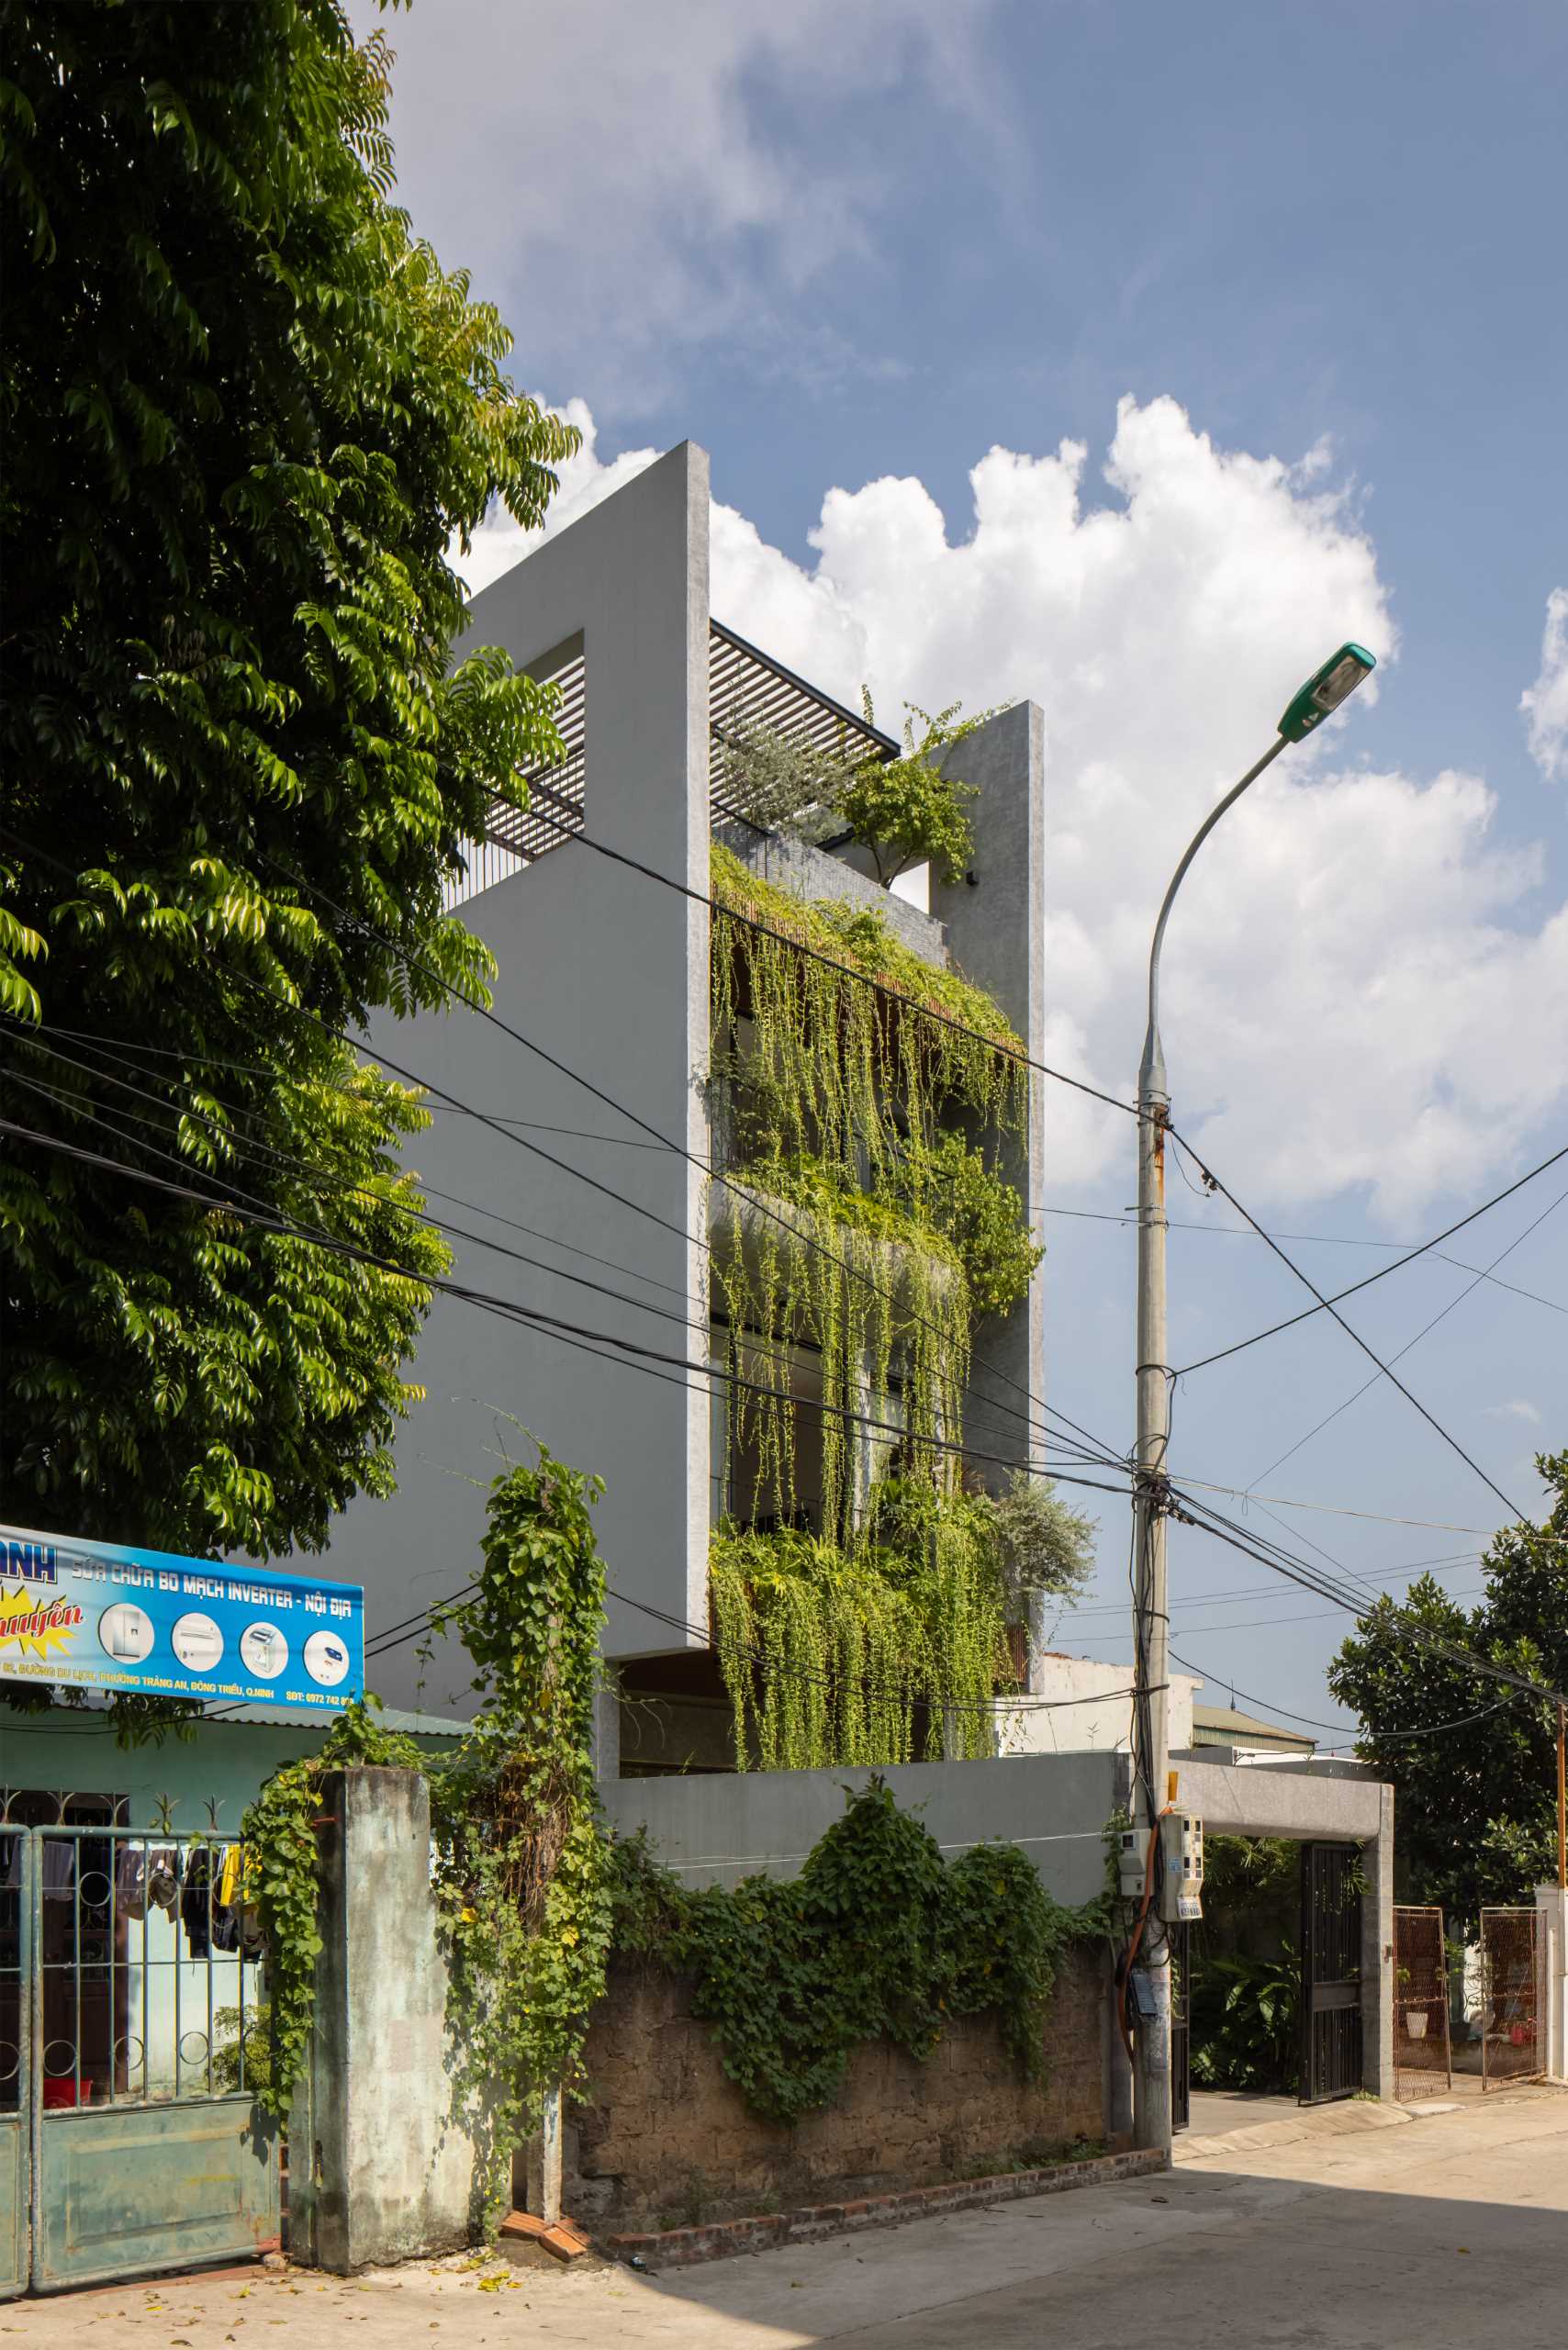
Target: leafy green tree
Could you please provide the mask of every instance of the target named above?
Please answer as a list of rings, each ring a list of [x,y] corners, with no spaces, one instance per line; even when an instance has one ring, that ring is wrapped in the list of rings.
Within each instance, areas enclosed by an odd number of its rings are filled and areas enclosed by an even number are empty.
[[[1409,1620],[1450,1647],[1461,1647],[1552,1688],[1568,1688],[1568,1455],[1567,1451],[1538,1457],[1537,1469],[1557,1495],[1544,1528],[1520,1523],[1499,1531],[1484,1556],[1485,1595],[1472,1611],[1454,1603],[1429,1574],[1413,1584],[1400,1604],[1380,1599],[1347,1640],[1327,1675],[1333,1695],[1358,1714],[1364,1727],[1357,1750],[1396,1787],[1396,1839],[1411,1897],[1439,1902],[1458,1919],[1473,1919],[1482,1904],[1517,1902],[1555,1868],[1555,1709],[1550,1703],[1508,1691],[1450,1655],[1407,1639],[1399,1628]]]
[[[497,498],[526,526],[539,523],[573,433],[511,387],[501,321],[439,263],[390,199],[386,48],[379,33],[357,48],[337,0],[218,0],[205,6],[20,0],[8,10],[0,196],[7,316],[0,377],[6,615],[0,691],[0,1219],[5,1393],[0,1516],[194,1550],[312,1548],[353,1494],[390,1490],[389,1436],[415,1391],[400,1377],[445,1254],[395,1155],[422,1115],[409,1093],[356,1063],[342,1043],[378,1004],[403,1011],[485,991],[487,952],[442,907],[492,792],[517,796],[514,771],[555,746],[549,697],[492,650],[452,661],[465,599],[449,559]],[[130,1167],[202,1195],[174,1198],[120,1169]]]
[[[879,880],[885,889],[909,867],[928,862],[939,879],[958,882],[972,856],[972,834],[964,810],[979,794],[947,768],[949,753],[987,722],[989,711],[959,722],[958,702],[933,715],[912,704],[906,705],[903,756],[885,762],[868,760],[858,765],[836,800],[837,811],[873,860]],[[873,716],[869,692],[864,696],[868,722]]]

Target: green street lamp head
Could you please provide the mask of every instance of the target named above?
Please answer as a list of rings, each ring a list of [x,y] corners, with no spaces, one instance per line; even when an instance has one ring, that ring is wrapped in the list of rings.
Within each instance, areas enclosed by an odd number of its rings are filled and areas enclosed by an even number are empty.
[[[1375,667],[1375,656],[1357,643],[1349,643],[1340,647],[1294,696],[1279,722],[1277,733],[1288,742],[1300,742],[1338,707]]]

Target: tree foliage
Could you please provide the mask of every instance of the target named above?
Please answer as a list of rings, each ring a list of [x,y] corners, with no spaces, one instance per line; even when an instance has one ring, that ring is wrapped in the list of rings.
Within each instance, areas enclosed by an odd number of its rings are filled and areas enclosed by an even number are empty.
[[[928,862],[937,878],[949,883],[958,882],[972,856],[972,834],[964,810],[979,794],[949,768],[951,752],[987,721],[989,711],[960,722],[956,702],[935,715],[906,704],[903,754],[899,759],[860,762],[837,801],[838,810],[857,842],[870,853],[879,880],[885,888],[910,867]],[[869,693],[865,696],[867,720],[873,718]]]
[[[1442,1904],[1455,1919],[1473,1919],[1482,1904],[1529,1901],[1531,1886],[1555,1872],[1555,1709],[1548,1703],[1506,1689],[1456,1660],[1404,1638],[1399,1628],[1410,1620],[1429,1634],[1556,1689],[1568,1688],[1568,1456],[1539,1455],[1537,1468],[1557,1496],[1543,1528],[1520,1522],[1497,1533],[1484,1558],[1485,1595],[1469,1611],[1452,1601],[1429,1574],[1411,1585],[1401,1604],[1380,1599],[1343,1645],[1327,1677],[1335,1698],[1357,1711],[1364,1729],[1357,1751],[1396,1786],[1396,1838],[1411,1898]]]
[[[721,744],[715,780],[725,804],[755,825],[811,843],[846,834],[868,851],[884,889],[911,867],[929,863],[941,880],[958,882],[972,855],[972,835],[965,811],[979,794],[947,767],[951,752],[987,722],[990,711],[960,721],[958,702],[935,714],[907,703],[902,757],[856,756],[846,738],[834,749],[779,735],[762,726],[739,727]],[[869,691],[862,694],[868,724],[875,722]]]
[[[391,1483],[387,1438],[413,1392],[399,1378],[443,1253],[398,1171],[395,1146],[420,1116],[406,1091],[354,1065],[341,1039],[379,1004],[405,1011],[485,988],[487,952],[441,909],[490,794],[554,742],[548,696],[491,650],[450,662],[465,596],[447,557],[498,497],[522,523],[538,523],[573,433],[511,388],[501,321],[439,263],[392,202],[384,39],[355,46],[338,0],[251,0],[203,6],[20,3],[9,10],[1,187],[7,316],[0,403],[8,454],[1,499],[7,610],[0,726],[0,1008],[7,1016],[0,1102],[8,1120],[197,1191],[186,1200],[8,1135],[0,1180],[6,1383],[0,1515],[196,1550],[319,1544],[332,1508]],[[316,1240],[257,1229],[261,1214],[308,1227]]]

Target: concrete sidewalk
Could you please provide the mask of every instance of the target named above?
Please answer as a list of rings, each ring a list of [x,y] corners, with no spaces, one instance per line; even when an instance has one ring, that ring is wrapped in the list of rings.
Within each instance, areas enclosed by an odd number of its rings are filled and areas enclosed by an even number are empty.
[[[1409,2121],[1344,2121],[1353,2108],[1316,2109],[1287,2143],[1206,2151],[1165,2176],[1002,2206],[651,2278],[607,2266],[586,2273],[515,2272],[494,2263],[443,2263],[340,2282],[300,2272],[188,2280],[0,2306],[6,2350],[35,2343],[106,2350],[342,2350],[346,2327],[363,2350],[409,2350],[440,2331],[471,2350],[572,2344],[582,2350],[801,2350],[823,2343],[861,2350],[1039,2350],[1044,2344],[1115,2350],[1156,2326],[1167,2350],[1472,2350],[1478,2341],[1518,2350],[1559,2350],[1568,2336],[1568,2091],[1536,2088]]]

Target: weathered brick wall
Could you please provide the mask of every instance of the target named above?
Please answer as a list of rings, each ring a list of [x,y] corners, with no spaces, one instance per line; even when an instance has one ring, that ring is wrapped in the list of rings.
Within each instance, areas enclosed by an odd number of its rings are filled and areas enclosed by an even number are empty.
[[[809,2114],[793,2129],[760,2118],[724,2074],[709,2027],[689,2015],[689,1982],[662,1973],[617,1968],[590,2030],[586,2057],[594,2101],[574,2112],[566,2147],[565,2208],[598,2231],[676,2226],[920,2186],[1049,2154],[1077,2139],[1103,2137],[1103,2086],[1108,2006],[1101,1958],[1083,1949],[1064,1959],[1045,2025],[1046,2076],[1034,2086],[1022,2081],[992,2018],[958,2020],[924,2065],[885,2042],[853,2051],[843,2092],[832,2108]]]

